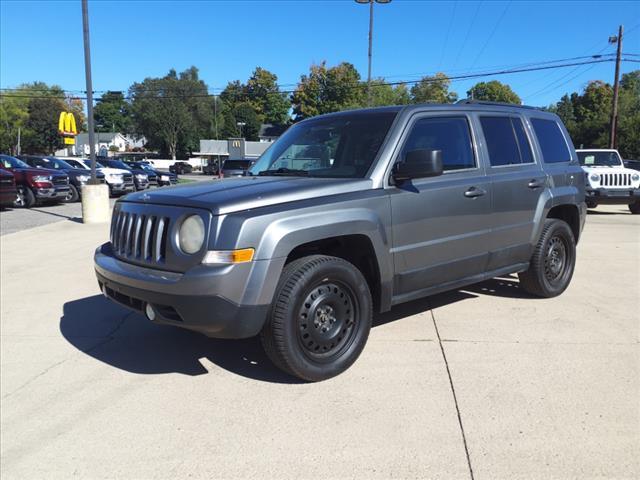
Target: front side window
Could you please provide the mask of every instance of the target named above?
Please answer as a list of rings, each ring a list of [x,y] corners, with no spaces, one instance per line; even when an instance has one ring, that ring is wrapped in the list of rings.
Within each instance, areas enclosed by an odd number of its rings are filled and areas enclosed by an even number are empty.
[[[379,112],[356,112],[312,119],[293,126],[270,147],[249,170],[250,175],[294,175],[333,178],[363,178],[369,170],[378,152],[397,113],[396,111],[383,111]],[[228,161],[223,167],[228,168]]]
[[[556,121],[536,118],[531,118],[532,125],[542,152],[543,159],[545,163],[556,163],[569,162],[571,159],[571,155],[564,137]]]
[[[492,166],[501,166],[528,163],[532,163],[533,159],[530,146],[523,127],[521,119],[515,117],[499,116],[481,116],[480,120],[486,143],[490,161]]]
[[[473,152],[469,124],[466,117],[430,117],[417,120],[413,126],[403,148],[401,158],[404,159],[407,152],[422,149],[442,151],[443,170],[448,171],[475,168],[476,164]]]

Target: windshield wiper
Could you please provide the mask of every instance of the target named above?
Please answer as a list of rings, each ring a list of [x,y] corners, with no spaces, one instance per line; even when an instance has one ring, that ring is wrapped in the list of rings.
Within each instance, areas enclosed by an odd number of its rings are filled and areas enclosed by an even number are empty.
[[[265,170],[258,173],[259,176],[308,176],[309,172],[305,170],[297,169],[291,169],[282,167],[284,168],[280,168],[273,170]]]

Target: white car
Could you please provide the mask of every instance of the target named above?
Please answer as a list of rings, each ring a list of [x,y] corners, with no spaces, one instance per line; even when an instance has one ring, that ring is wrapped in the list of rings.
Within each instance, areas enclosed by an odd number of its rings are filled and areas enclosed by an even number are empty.
[[[134,182],[132,172],[128,170],[102,166],[99,162],[96,162],[96,168],[105,175],[105,179],[109,187],[110,193],[112,195],[122,194],[136,191]],[[91,164],[90,159],[70,157],[65,157],[64,160],[71,165],[77,168],[82,168],[87,170],[91,170]]]
[[[635,170],[626,168],[617,150],[611,149],[580,149],[576,150],[581,165],[586,174],[586,202],[588,208],[596,208],[598,204],[627,204],[632,214],[640,214],[640,173]]]

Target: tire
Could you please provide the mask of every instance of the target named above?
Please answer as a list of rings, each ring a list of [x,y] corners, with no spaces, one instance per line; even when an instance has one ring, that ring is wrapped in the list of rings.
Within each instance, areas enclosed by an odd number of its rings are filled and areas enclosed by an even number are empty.
[[[74,203],[78,201],[80,196],[78,191],[76,187],[74,186],[75,185],[69,184],[69,192],[67,196],[64,200],[63,202],[66,203]]]
[[[36,204],[36,200],[34,195],[32,191],[27,187],[21,186],[17,186],[17,197],[14,203],[14,207],[19,208],[31,208]]]
[[[570,282],[575,268],[576,252],[575,240],[572,230],[566,222],[556,219],[547,219],[544,224],[543,229],[530,261],[530,265],[527,271],[519,273],[520,284],[525,291],[534,295],[547,298],[558,296],[567,288]]]
[[[340,374],[353,364],[364,348],[370,331],[372,318],[372,300],[368,285],[362,274],[355,266],[343,259],[329,256],[313,255],[293,261],[284,268],[279,281],[269,315],[261,333],[261,341],[267,355],[276,366],[287,373],[306,381],[321,381]]]
[[[638,200],[633,203],[628,205],[628,207],[631,213],[634,214],[640,214],[640,200]]]
[[[588,209],[594,209],[599,205],[595,202],[591,201],[587,201],[586,204]]]

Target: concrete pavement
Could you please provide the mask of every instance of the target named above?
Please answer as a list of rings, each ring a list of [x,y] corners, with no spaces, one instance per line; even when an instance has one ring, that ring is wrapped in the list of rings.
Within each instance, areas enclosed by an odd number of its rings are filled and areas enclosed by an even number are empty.
[[[404,305],[378,318],[362,357],[346,374],[320,384],[301,384],[272,368],[256,341],[216,341],[190,332],[150,324],[143,318],[100,297],[90,261],[93,249],[107,238],[108,226],[88,226],[66,221],[3,236],[0,240],[1,356],[0,360],[1,478],[366,478],[472,478],[481,479],[545,478],[638,478],[640,450],[640,218],[619,207],[601,207],[589,217],[578,251],[578,264],[572,285],[562,296],[552,300],[531,299],[519,290],[516,278],[507,277]]]

